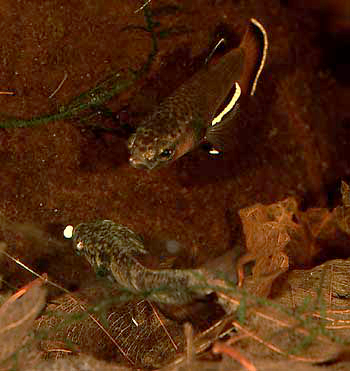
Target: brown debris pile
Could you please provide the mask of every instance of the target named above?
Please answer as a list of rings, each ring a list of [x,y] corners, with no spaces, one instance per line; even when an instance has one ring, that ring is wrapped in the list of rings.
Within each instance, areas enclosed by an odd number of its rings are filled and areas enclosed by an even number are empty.
[[[267,360],[272,358],[279,362],[300,362],[308,364],[345,363],[349,352],[345,345],[348,338],[350,325],[349,260],[330,260],[311,269],[295,269],[303,265],[310,266],[323,253],[339,239],[344,243],[344,235],[349,242],[349,187],[343,182],[342,187],[343,204],[332,211],[325,209],[311,209],[300,211],[293,197],[270,205],[259,204],[240,210],[247,251],[238,261],[237,270],[244,290],[238,290],[229,282],[208,276],[208,284],[215,287],[216,294],[227,312],[225,316],[214,310],[206,327],[196,325],[195,317],[191,319],[193,326],[184,326],[184,319],[168,316],[172,309],[166,311],[144,298],[134,298],[125,292],[119,290],[106,279],[101,279],[95,283],[74,293],[67,292],[50,302],[41,316],[40,312],[45,303],[45,290],[42,282],[48,282],[45,277],[37,279],[6,300],[0,308],[0,339],[3,346],[0,352],[0,359],[6,367],[11,361],[11,355],[16,354],[21,362],[26,361],[29,369],[38,370],[56,364],[58,368],[77,369],[75,363],[79,358],[90,370],[98,364],[107,369],[120,369],[121,365],[129,367],[177,369],[187,364],[193,367],[204,367],[207,361],[199,361],[196,356],[211,348],[211,353],[205,352],[206,357],[221,354],[226,361],[213,364],[220,369],[231,359],[232,366],[239,364],[249,370],[265,369]],[[251,261],[255,262],[252,272],[244,277],[244,265]],[[302,370],[312,369],[312,366],[297,366]],[[27,337],[35,326],[35,337]],[[203,304],[210,311],[209,301]],[[200,307],[192,306],[193,313]],[[186,308],[178,309],[186,314]],[[226,342],[218,342],[220,336]],[[108,367],[105,360],[112,362]],[[34,319],[39,316],[35,324]]]
[[[343,206],[339,206],[332,211],[322,208],[311,208],[304,212],[299,210],[295,199],[289,198],[271,205],[265,205],[259,204],[240,210],[239,214],[242,220],[246,243],[246,253],[239,259],[237,267],[240,286],[243,282],[244,265],[252,261],[256,262],[252,270],[252,276],[247,283],[252,293],[259,296],[269,296],[273,282],[278,276],[292,268],[305,268],[314,266],[321,256],[330,256],[330,250],[336,245],[341,248],[349,244],[350,224],[349,225],[350,210],[348,201],[349,195],[349,186],[343,181],[342,188]]]

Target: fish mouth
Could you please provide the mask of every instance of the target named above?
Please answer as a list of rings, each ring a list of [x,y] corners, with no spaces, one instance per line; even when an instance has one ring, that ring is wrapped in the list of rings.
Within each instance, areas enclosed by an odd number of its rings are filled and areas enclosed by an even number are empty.
[[[135,158],[131,156],[129,159],[129,164],[133,167],[139,169],[146,169],[151,170],[155,168],[156,166],[156,164],[154,164],[144,159],[141,159]]]

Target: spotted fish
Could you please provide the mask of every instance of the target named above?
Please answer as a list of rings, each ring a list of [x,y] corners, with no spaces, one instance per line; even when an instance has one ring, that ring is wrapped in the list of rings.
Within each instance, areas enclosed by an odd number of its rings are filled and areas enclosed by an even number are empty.
[[[111,275],[119,286],[127,289],[135,294],[143,295],[147,294],[147,298],[156,302],[164,304],[185,304],[191,302],[196,298],[203,297],[212,291],[203,287],[206,282],[201,271],[193,269],[149,269],[141,264],[136,258],[147,253],[143,243],[141,237],[125,226],[117,224],[109,220],[105,220],[88,223],[84,223],[77,225],[73,232],[73,244],[77,253],[84,255],[89,262],[96,271],[102,270]]]
[[[230,135],[233,120],[242,97],[254,94],[258,80],[265,63],[268,46],[267,34],[263,26],[257,20],[252,18],[238,48],[232,50],[223,56],[216,64],[208,63],[191,78],[178,88],[173,94],[168,97],[143,121],[129,140],[128,146],[130,154],[129,162],[133,167],[151,169],[170,163],[194,148],[204,141],[208,141],[215,147],[222,148],[223,144]]]

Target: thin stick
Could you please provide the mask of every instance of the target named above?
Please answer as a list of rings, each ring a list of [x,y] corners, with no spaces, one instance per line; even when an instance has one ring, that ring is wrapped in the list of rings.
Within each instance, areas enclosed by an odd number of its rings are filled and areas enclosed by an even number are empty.
[[[241,326],[238,322],[234,321],[231,323],[237,328],[258,342],[264,345],[271,350],[275,352],[285,356],[291,359],[292,359],[308,363],[317,363],[324,362],[324,359],[320,358],[307,358],[303,357],[295,356],[284,351],[273,344],[262,339],[260,337]]]
[[[312,313],[311,315],[316,318],[322,319],[325,320],[332,322],[341,323],[345,323],[350,324],[350,319],[348,320],[339,319],[326,316],[322,316],[318,313]]]
[[[143,10],[151,1],[152,0],[147,0],[141,7],[134,11],[136,12],[133,13],[137,13]]]
[[[53,352],[68,353],[72,353],[72,351],[67,349],[52,348],[52,349],[47,350],[47,352]]]
[[[162,327],[169,339],[173,346],[175,350],[178,350],[178,346],[177,345],[173,339],[171,335],[166,327],[163,322],[159,315],[157,310],[152,303],[148,299],[147,301],[148,303],[151,307],[156,317],[160,323]]]
[[[117,348],[128,361],[132,365],[134,366],[134,363],[129,357],[126,353],[116,341],[109,333],[104,327],[95,317],[90,314],[88,314],[89,318],[93,320],[97,325],[108,337],[114,344]],[[86,311],[86,308],[77,301],[82,310]]]
[[[68,76],[68,74],[66,71],[62,80],[58,86],[55,90],[49,97],[49,99],[53,98],[54,94],[55,96],[56,94],[61,88],[66,80]]]
[[[191,324],[187,322],[186,322],[184,326],[184,332],[186,340],[186,359],[187,369],[188,371],[191,370],[193,361],[193,357],[194,353],[193,348],[193,329]]]
[[[333,290],[333,264],[331,264],[330,280],[329,287],[329,305],[331,309],[332,307]]]
[[[237,350],[231,347],[224,343],[218,343],[215,343],[213,347],[213,351],[214,353],[225,354],[229,356],[233,359],[239,362],[246,370],[251,371],[257,371],[257,369],[254,365],[253,363],[252,363]]]
[[[15,92],[11,91],[0,91],[0,95],[5,95],[14,96],[15,94]]]

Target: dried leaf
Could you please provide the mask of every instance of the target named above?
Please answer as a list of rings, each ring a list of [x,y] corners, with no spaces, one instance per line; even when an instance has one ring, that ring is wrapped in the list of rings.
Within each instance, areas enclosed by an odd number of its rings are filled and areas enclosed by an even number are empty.
[[[21,347],[24,343],[25,339],[32,327],[35,319],[45,304],[46,289],[43,286],[43,281],[39,278],[23,288],[9,298],[0,308],[0,361],[3,361],[9,357]]]
[[[257,204],[239,211],[243,226],[243,230],[245,235],[247,253],[238,261],[238,269],[240,281],[242,283],[243,275],[243,266],[251,261],[255,261],[252,277],[255,284],[254,293],[257,295],[265,296],[269,294],[273,280],[279,275],[287,270],[289,266],[289,259],[286,250],[286,245],[291,241],[290,230],[300,229],[300,226],[293,221],[293,216],[297,210],[297,204],[294,199],[289,198],[281,202],[271,205],[266,206],[261,204]]]
[[[259,204],[240,210],[239,213],[242,220],[247,252],[238,262],[238,272],[241,283],[243,278],[243,266],[251,261],[255,261],[255,265],[252,271],[252,279],[246,285],[250,291],[259,296],[267,296],[270,292],[272,283],[282,273],[291,268],[298,267],[310,267],[315,264],[314,260],[321,252],[323,256],[331,256],[335,246],[346,251],[350,241],[350,207],[340,206],[332,211],[324,208],[313,208],[303,212],[298,210],[296,201],[292,198],[287,198],[286,200],[270,205]],[[342,185],[343,199],[346,204],[348,192],[344,181]]]
[[[348,207],[350,207],[350,187],[346,182],[342,181],[341,184],[341,188],[342,200],[343,206]]]
[[[61,356],[71,352],[77,351],[107,360],[111,360],[139,367],[157,367],[174,358],[176,353],[184,349],[183,331],[182,326],[173,321],[166,318],[159,312],[157,317],[147,300],[132,300],[127,302],[121,297],[122,293],[115,288],[108,288],[104,282],[83,290],[73,295],[64,295],[48,306],[46,313],[38,320],[38,335],[43,330],[49,330],[48,339],[42,342],[41,347],[50,356]],[[105,331],[96,322],[102,325]],[[177,349],[173,346],[175,341]],[[168,332],[164,330],[164,325]]]
[[[112,364],[104,361],[98,360],[90,356],[85,355],[81,355],[76,357],[71,357],[66,359],[50,360],[42,361],[33,367],[25,368],[25,371],[83,371],[94,371],[98,370],[109,371],[130,371],[130,368],[116,364]]]
[[[342,201],[343,205],[336,208],[332,211],[326,209],[318,208],[308,209],[305,213],[299,213],[301,221],[310,234],[310,241],[314,244],[320,242],[324,242],[329,245],[333,246],[334,242],[339,245],[344,244],[346,247],[349,243],[350,227],[350,187],[343,180],[341,184]]]
[[[272,307],[266,308],[255,308],[248,312],[246,321],[244,325],[234,322],[236,328],[239,336],[249,338],[244,340],[244,349],[250,353],[254,357],[270,358],[272,353],[277,357],[287,358],[298,361],[312,363],[321,363],[336,359],[340,355],[344,348],[343,346],[334,342],[329,338],[322,334],[321,327],[318,321],[311,322],[307,325],[302,317],[297,313],[294,315],[287,314],[285,310]]]
[[[295,310],[300,306],[305,305],[305,301],[310,298],[306,316],[317,319],[323,319],[323,323],[326,328],[336,331],[338,336],[343,335],[350,337],[350,259],[346,260],[337,259],[328,262],[309,270],[295,270],[288,273],[284,286],[279,288],[281,289],[274,299],[282,304],[292,308]]]
[[[342,207],[337,207],[332,213],[335,219],[337,227],[343,232],[347,234],[349,239],[350,233],[350,207],[346,207],[344,206]]]

